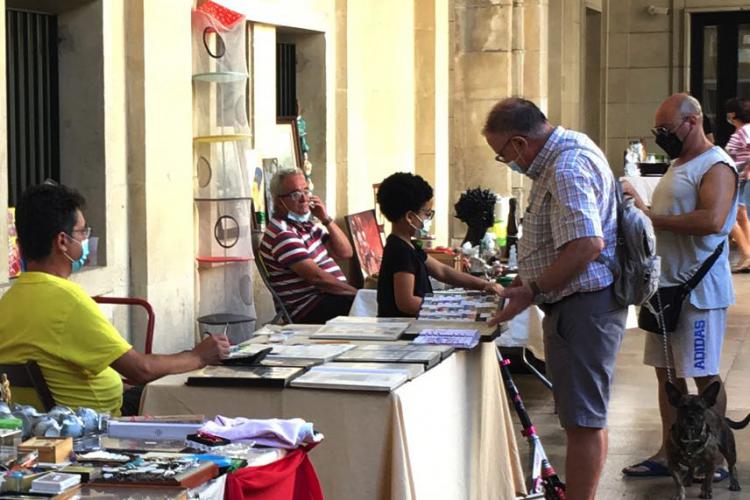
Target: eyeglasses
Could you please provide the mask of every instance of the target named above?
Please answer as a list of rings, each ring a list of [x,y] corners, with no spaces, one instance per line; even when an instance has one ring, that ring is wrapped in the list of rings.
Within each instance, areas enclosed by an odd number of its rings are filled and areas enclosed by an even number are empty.
[[[675,127],[671,131],[669,128],[662,126],[655,127],[651,129],[651,133],[656,137],[668,135],[677,131],[681,127],[684,122],[688,120],[688,117],[684,117],[680,124]]]
[[[431,209],[419,209],[419,212],[421,212],[425,214],[427,220],[432,220],[435,214],[435,210]]]
[[[84,239],[88,239],[90,237],[91,231],[91,227],[88,226],[81,229],[74,229],[73,228],[72,233],[78,233],[83,235]]]
[[[298,202],[302,200],[304,196],[305,197],[309,198],[312,193],[309,189],[302,190],[304,191],[297,190],[278,196],[282,198],[286,197],[290,197],[293,201]]]
[[[519,136],[513,135],[508,138],[500,149],[501,153],[499,153],[495,156],[495,160],[498,162],[503,163],[509,163],[509,161],[502,154],[502,152],[508,145],[513,138]]]

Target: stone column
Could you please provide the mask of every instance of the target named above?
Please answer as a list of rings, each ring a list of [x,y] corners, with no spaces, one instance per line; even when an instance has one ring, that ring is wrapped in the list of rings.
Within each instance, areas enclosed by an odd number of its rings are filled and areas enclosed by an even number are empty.
[[[130,0],[125,7],[125,32],[130,42],[127,47],[128,190],[129,194],[128,213],[130,233],[131,293],[147,299],[154,307],[157,314],[154,348],[155,352],[172,352],[191,347],[194,339],[194,284],[195,266],[194,253],[192,140],[191,35],[190,0],[155,2],[148,0]]]
[[[450,163],[451,167],[451,202],[455,202],[463,190],[480,185],[500,193],[510,194],[511,184],[510,169],[499,167],[494,159],[494,155],[487,145],[481,132],[487,114],[495,102],[514,93],[513,54],[513,18],[514,4],[509,0],[454,0],[452,4],[451,35],[452,44],[451,139]],[[452,219],[451,235],[457,237],[464,233],[466,229],[456,219]]]

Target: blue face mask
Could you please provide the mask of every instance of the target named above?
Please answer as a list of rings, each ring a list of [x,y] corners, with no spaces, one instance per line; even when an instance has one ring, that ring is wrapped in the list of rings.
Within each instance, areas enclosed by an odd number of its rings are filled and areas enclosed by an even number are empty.
[[[288,212],[286,217],[290,220],[299,223],[308,223],[310,220],[312,215],[311,210],[303,214],[299,214],[289,209],[282,200],[282,205],[286,208]]]
[[[516,159],[508,163],[509,168],[513,171],[520,174],[525,174],[525,169],[516,161],[521,158],[521,153],[518,149],[514,142],[512,147],[516,150],[517,155]]]
[[[74,273],[80,271],[85,265],[89,255],[89,240],[87,239],[80,242],[71,237],[72,240],[77,242],[81,246],[82,250],[81,256],[77,260],[72,259],[69,255],[65,254],[67,258],[71,261],[72,265],[72,272]]]
[[[312,214],[309,211],[303,214],[298,214],[291,211],[287,214],[287,218],[294,222],[303,223],[308,223],[310,220]]]
[[[511,170],[520,174],[525,174],[525,172],[523,168],[514,160],[514,161],[509,162],[508,165]]]

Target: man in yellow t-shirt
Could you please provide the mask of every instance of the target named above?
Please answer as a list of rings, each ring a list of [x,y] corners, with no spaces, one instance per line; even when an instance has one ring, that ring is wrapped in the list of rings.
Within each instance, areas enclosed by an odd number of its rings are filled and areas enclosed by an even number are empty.
[[[218,362],[228,354],[229,342],[225,336],[210,336],[189,351],[168,355],[147,355],[135,352],[103,315],[96,304],[81,287],[67,279],[71,273],[81,268],[87,257],[90,228],[86,227],[82,210],[86,202],[78,192],[64,186],[45,184],[29,188],[23,195],[16,209],[16,226],[22,254],[27,263],[27,269],[0,299],[0,363],[22,363],[31,359],[39,364],[56,403],[76,408],[82,406],[119,415],[124,393],[121,375],[139,384],[144,384],[165,375],[185,372]]]

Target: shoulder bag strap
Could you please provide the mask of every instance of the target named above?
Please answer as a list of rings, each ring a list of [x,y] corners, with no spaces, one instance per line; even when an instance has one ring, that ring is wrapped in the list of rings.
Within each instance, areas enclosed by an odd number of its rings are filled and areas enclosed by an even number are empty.
[[[695,288],[712,267],[722,253],[726,242],[725,238],[716,248],[712,254],[705,260],[693,276],[682,285],[683,292],[685,295]]]

